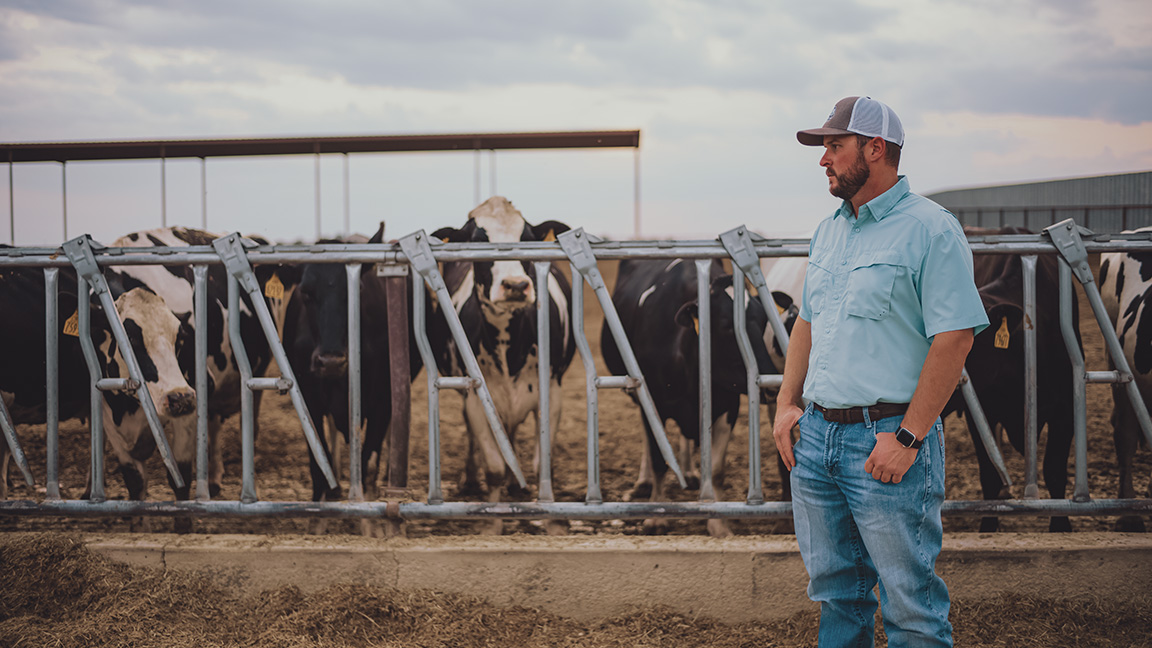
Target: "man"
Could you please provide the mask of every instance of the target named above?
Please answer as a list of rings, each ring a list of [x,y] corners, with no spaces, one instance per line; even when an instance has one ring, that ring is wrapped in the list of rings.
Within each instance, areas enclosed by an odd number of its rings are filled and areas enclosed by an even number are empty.
[[[839,100],[823,127],[796,133],[802,145],[825,147],[819,164],[826,169],[831,193],[844,201],[838,210],[820,224],[812,238],[801,308],[791,338],[773,431],[776,446],[791,474],[795,530],[810,580],[808,596],[821,603],[819,646],[873,646],[876,582],[889,646],[952,646],[948,591],[934,569],[942,538],[940,506],[944,498],[944,439],[939,414],[956,386],[974,335],[989,324],[974,282],[971,251],[956,219],[940,206],[911,192],[906,178],[897,174],[904,135],[901,123],[891,108],[866,96]],[[792,427],[798,427],[799,439],[792,445]]]

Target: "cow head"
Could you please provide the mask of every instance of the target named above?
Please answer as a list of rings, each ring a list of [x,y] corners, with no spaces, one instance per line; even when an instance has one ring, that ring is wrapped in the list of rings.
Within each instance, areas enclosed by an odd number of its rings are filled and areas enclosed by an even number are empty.
[[[445,227],[434,232],[433,236],[445,242],[482,242],[505,243],[554,240],[557,235],[569,229],[568,225],[555,221],[548,221],[534,226],[528,223],[519,211],[505,198],[496,195],[471,211],[466,224],[460,228]],[[459,286],[453,289],[458,293],[471,283],[472,289],[485,309],[500,312],[507,312],[534,306],[536,299],[536,288],[532,270],[532,263],[524,261],[497,261],[493,262],[475,262],[471,264],[470,276],[463,277]]]
[[[990,324],[974,338],[973,345],[965,364],[974,383],[978,385],[1023,384],[1024,329],[1023,324],[1024,313],[1019,305],[1007,302],[996,302],[985,306]]]
[[[744,391],[746,384],[745,366],[735,335],[735,325],[733,295],[733,276],[723,275],[713,279],[710,288],[710,312],[712,323],[712,384],[721,384],[734,391]],[[768,317],[759,300],[751,298],[745,293],[745,325],[760,374],[777,373],[764,341],[765,331],[768,326]],[[678,325],[688,328],[698,335],[699,306],[697,300],[691,300],[682,305],[675,315],[675,320]],[[777,306],[784,309],[795,308],[788,296],[782,293],[774,293]],[[790,329],[790,324],[786,319],[786,325]]]
[[[143,288],[135,288],[117,297],[115,304],[150,395],[160,416],[166,418],[180,418],[194,414],[196,403],[195,392],[188,384],[178,359],[193,342],[194,334],[186,319],[177,318],[161,297]],[[106,367],[105,375],[112,377],[128,377],[127,366],[112,336],[107,335],[101,346]]]
[[[320,379],[339,379],[347,376],[348,362],[347,333],[348,313],[347,277],[343,264],[310,264],[303,267],[297,293],[302,308],[300,326],[306,328],[305,335],[299,335],[293,343],[310,347],[310,349],[299,349],[310,356],[308,370]]]

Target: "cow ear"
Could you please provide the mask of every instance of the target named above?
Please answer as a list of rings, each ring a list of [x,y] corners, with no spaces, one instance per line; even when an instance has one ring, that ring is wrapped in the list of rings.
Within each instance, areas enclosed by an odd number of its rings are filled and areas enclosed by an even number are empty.
[[[1011,337],[1018,334],[1023,318],[1023,310],[1017,305],[1005,303],[999,303],[986,310],[990,325],[981,334],[981,336],[992,336],[993,344],[996,348],[1007,348],[1011,343]]]
[[[675,314],[674,319],[675,323],[686,328],[692,328],[698,331],[698,304],[696,300],[692,300],[682,305]]]
[[[368,240],[368,243],[375,244],[382,243],[385,229],[385,222],[381,221],[379,225],[378,229],[374,235]]]
[[[712,291],[715,292],[723,291],[733,286],[734,279],[732,275],[727,274],[719,276],[712,280],[711,287]]]
[[[432,237],[446,243],[453,242],[465,242],[461,230],[451,227],[442,227],[431,234]]]
[[[557,236],[562,233],[570,230],[570,227],[562,222],[551,220],[532,226],[533,235],[537,241],[549,242],[555,241]]]
[[[772,291],[772,296],[774,301],[778,308],[778,312],[783,313],[793,306],[794,301],[790,295],[780,291]]]

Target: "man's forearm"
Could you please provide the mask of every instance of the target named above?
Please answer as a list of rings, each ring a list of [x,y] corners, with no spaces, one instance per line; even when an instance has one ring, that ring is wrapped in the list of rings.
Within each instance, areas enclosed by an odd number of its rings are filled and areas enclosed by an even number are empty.
[[[973,343],[972,328],[962,330],[943,332],[935,336],[929,350],[911,402],[902,422],[903,426],[922,439],[941,412],[954,391],[959,381],[965,361]]]
[[[811,334],[811,324],[803,319],[796,318],[789,340],[789,347],[786,359],[782,383],[777,402],[791,404],[803,408],[802,391],[807,372],[812,343]]]

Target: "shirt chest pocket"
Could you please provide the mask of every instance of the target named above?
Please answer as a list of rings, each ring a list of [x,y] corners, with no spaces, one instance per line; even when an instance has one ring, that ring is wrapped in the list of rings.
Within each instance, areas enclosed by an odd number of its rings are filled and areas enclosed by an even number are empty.
[[[906,270],[901,260],[892,255],[884,255],[860,263],[850,271],[848,278],[845,307],[848,315],[875,320],[884,319],[891,311],[894,290],[897,280]]]

